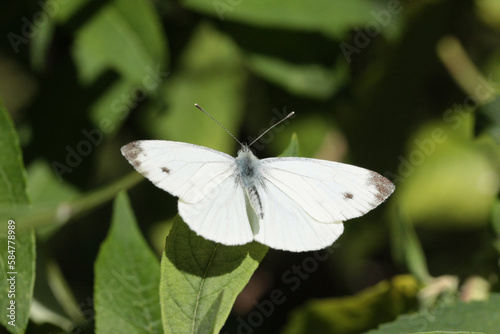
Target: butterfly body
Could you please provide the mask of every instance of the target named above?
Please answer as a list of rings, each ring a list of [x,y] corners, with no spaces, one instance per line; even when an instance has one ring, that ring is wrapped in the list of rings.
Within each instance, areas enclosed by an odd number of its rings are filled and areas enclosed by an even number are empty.
[[[263,219],[264,215],[259,193],[256,187],[263,187],[262,176],[260,171],[261,165],[260,161],[251,151],[248,147],[244,145],[235,159],[236,171],[236,181],[244,188],[248,200],[259,219]]]

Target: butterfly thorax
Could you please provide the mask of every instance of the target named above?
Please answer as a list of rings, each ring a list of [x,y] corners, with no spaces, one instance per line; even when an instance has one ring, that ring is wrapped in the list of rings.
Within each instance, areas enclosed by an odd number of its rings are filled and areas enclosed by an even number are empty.
[[[247,188],[254,186],[256,182],[260,176],[260,161],[251,151],[247,146],[243,146],[241,150],[239,150],[238,154],[235,160],[236,164],[237,173],[239,180],[244,187]]]
[[[260,170],[260,161],[251,151],[247,146],[242,146],[242,148],[239,152],[235,160],[236,166],[237,181],[242,185],[245,190],[250,203],[257,215],[261,220],[263,217],[262,204],[256,186],[262,183],[262,178]]]

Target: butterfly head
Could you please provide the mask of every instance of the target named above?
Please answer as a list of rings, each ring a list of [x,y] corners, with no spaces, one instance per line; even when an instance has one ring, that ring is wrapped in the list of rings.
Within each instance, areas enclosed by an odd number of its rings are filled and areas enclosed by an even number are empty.
[[[242,143],[241,146],[240,150],[239,150],[237,155],[237,159],[243,159],[250,156],[255,157],[252,151],[250,150],[249,145],[245,144],[247,143]]]

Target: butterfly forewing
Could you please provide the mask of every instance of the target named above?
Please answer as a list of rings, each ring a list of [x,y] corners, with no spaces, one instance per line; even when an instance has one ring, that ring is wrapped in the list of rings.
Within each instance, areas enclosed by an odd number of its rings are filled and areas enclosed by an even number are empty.
[[[127,144],[122,149],[122,153],[138,172],[144,175],[157,186],[188,203],[193,203],[203,199],[210,191],[234,173],[234,158],[224,153],[207,148],[191,144],[167,141],[149,140],[151,141],[138,141]]]

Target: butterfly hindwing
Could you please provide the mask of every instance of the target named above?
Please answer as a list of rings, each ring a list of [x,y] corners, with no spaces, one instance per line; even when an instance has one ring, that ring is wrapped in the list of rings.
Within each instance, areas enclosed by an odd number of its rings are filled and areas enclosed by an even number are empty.
[[[207,239],[227,245],[241,245],[253,241],[254,237],[246,210],[246,204],[244,190],[238,183],[236,183],[233,177],[229,177],[208,193],[205,194],[203,199],[195,203],[187,203],[180,199],[178,203],[179,213],[186,223],[197,233]]]
[[[255,235],[255,240],[273,248],[278,249],[296,252],[318,250],[331,245],[343,232],[344,227],[341,220],[340,222],[327,224],[321,223],[315,220],[289,196],[280,189],[271,183],[267,183],[265,188],[258,189],[263,205],[263,217],[259,222],[258,228]]]

